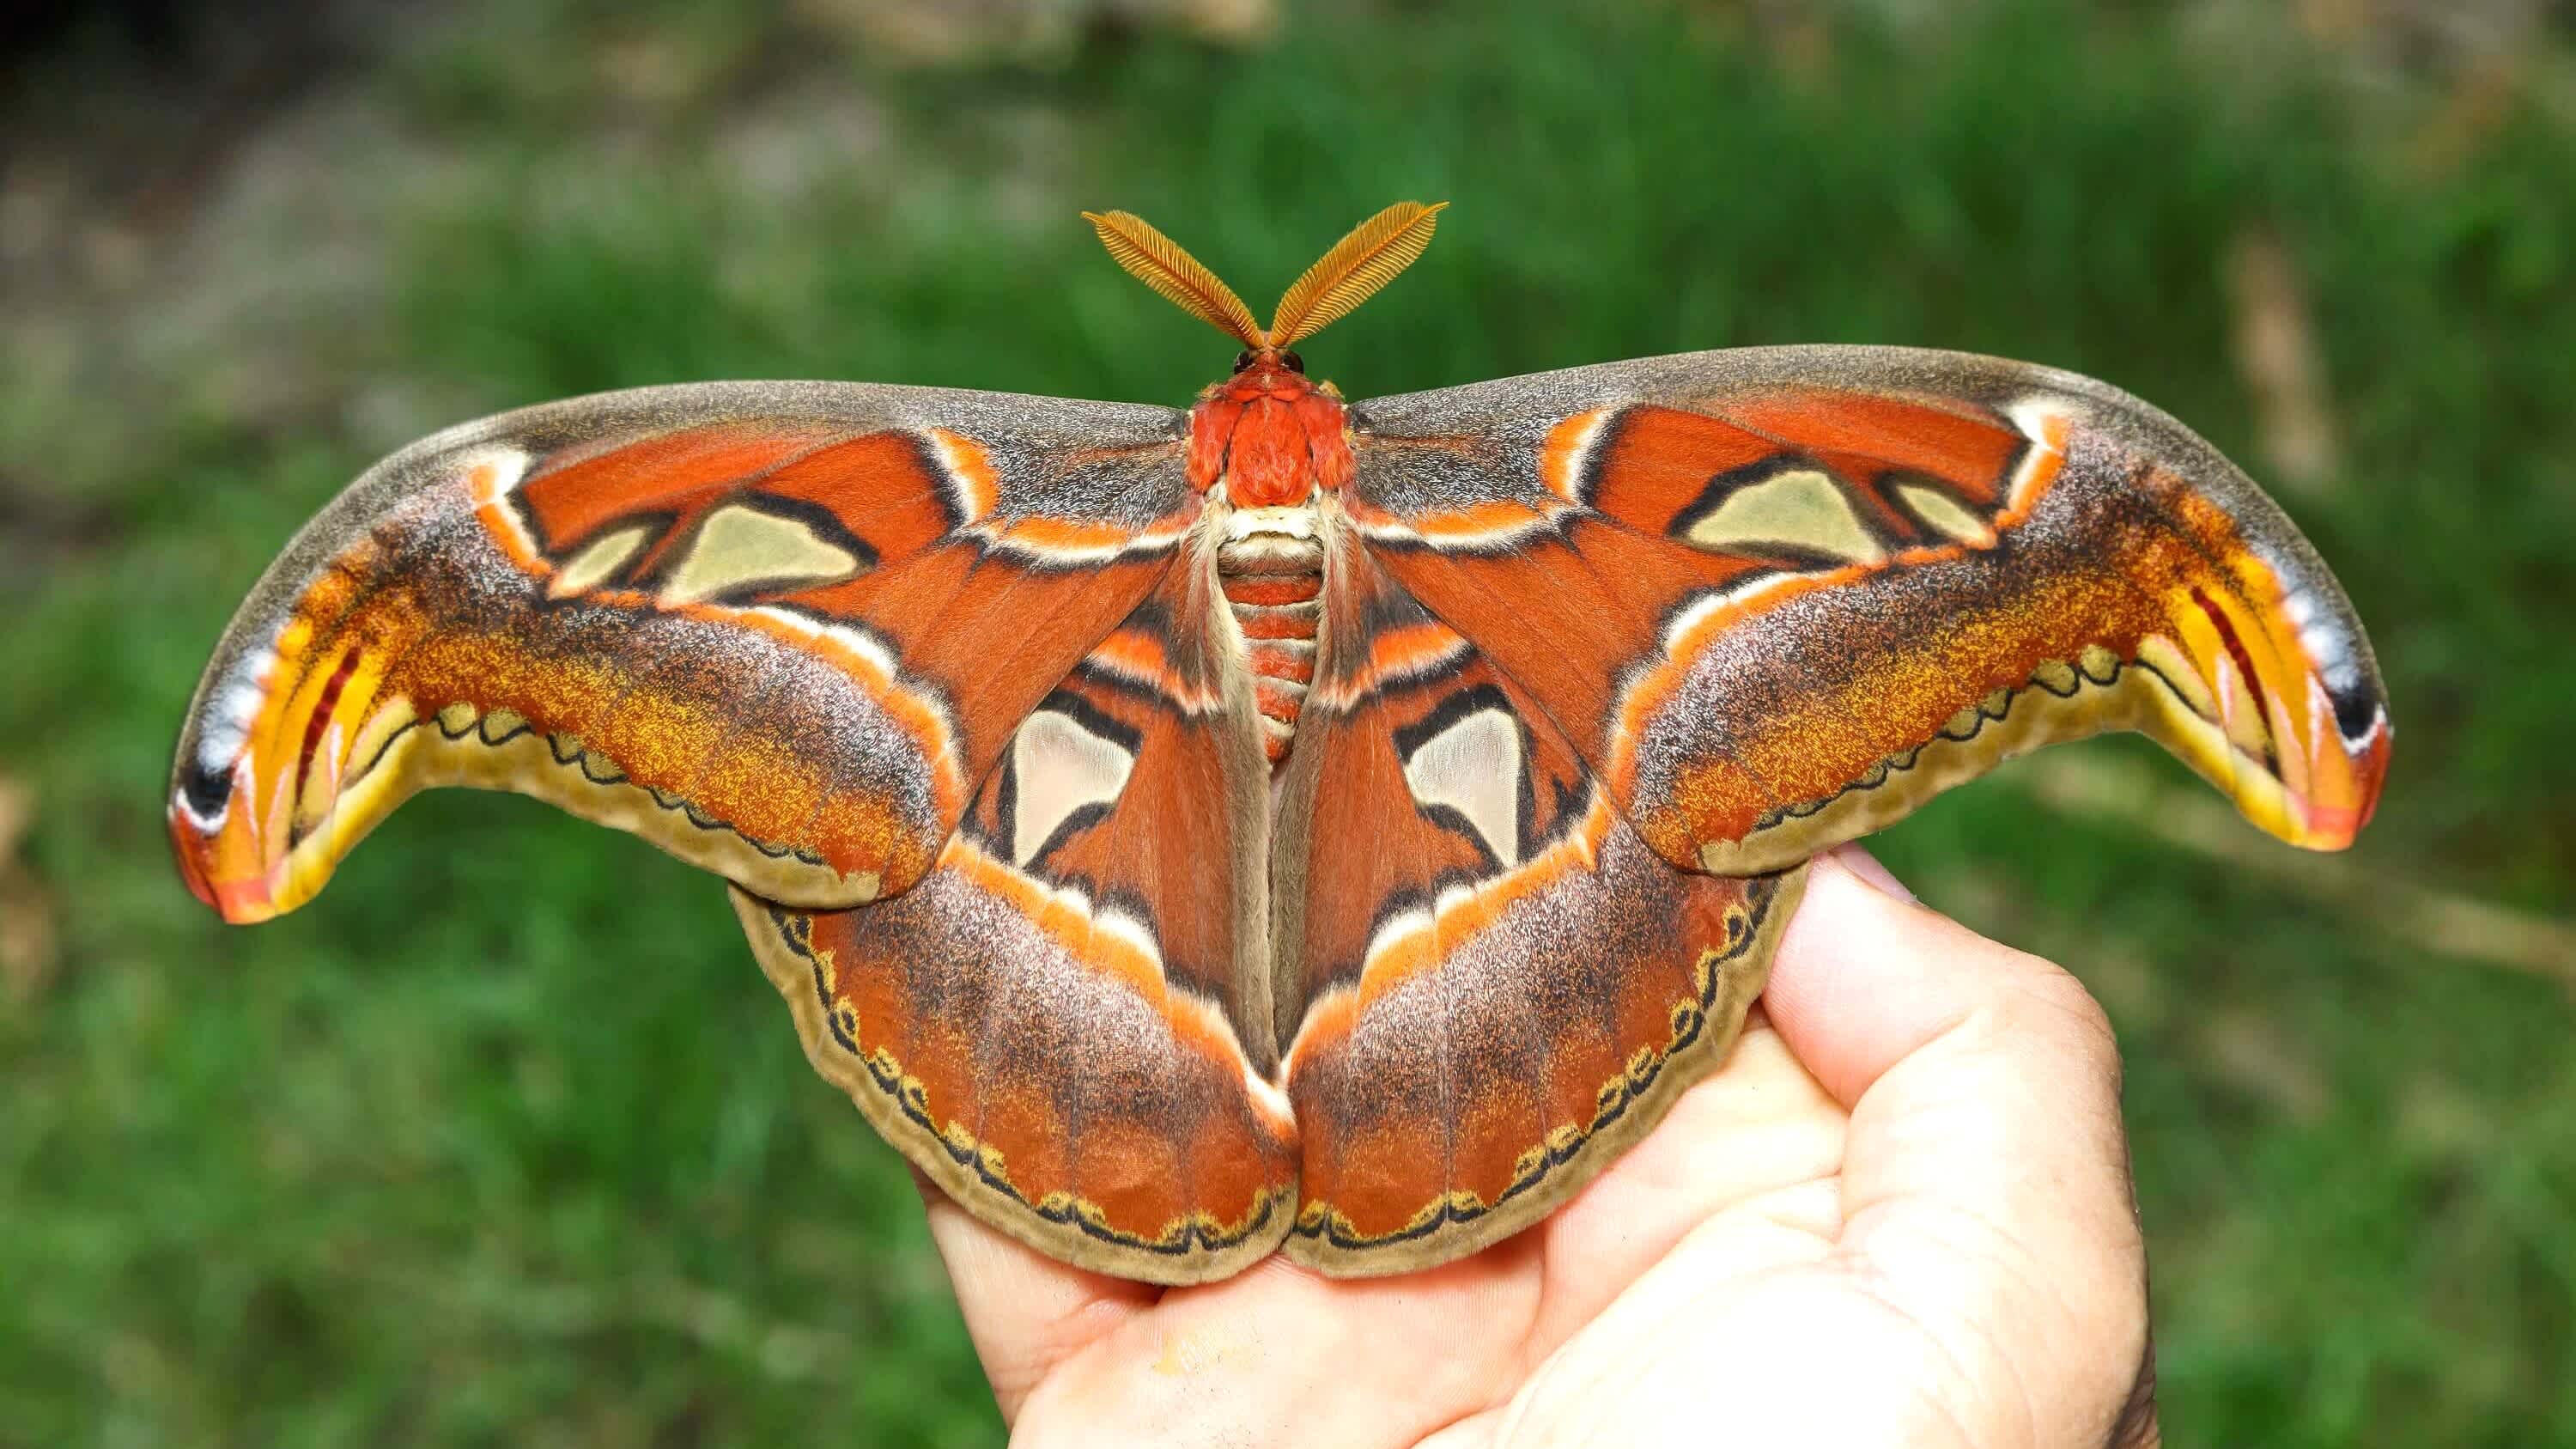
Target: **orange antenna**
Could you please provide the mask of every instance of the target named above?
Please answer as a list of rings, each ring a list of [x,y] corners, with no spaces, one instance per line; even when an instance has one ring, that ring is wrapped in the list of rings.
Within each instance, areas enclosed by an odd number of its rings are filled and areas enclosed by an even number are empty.
[[[1113,211],[1106,213],[1081,213],[1094,227],[1107,250],[1120,266],[1176,305],[1238,339],[1247,348],[1262,348],[1267,342],[1249,310],[1231,288],[1177,244],[1131,212]]]
[[[1315,333],[1357,307],[1421,256],[1435,231],[1437,214],[1447,203],[1428,205],[1407,201],[1390,206],[1356,227],[1302,275],[1281,299],[1266,338],[1269,346],[1283,349]]]
[[[1117,264],[1177,305],[1254,349],[1282,349],[1315,333],[1357,307],[1421,256],[1434,233],[1437,213],[1448,203],[1400,202],[1385,209],[1351,231],[1301,276],[1282,298],[1269,329],[1260,329],[1239,297],[1215,274],[1150,224],[1129,212],[1083,213]]]

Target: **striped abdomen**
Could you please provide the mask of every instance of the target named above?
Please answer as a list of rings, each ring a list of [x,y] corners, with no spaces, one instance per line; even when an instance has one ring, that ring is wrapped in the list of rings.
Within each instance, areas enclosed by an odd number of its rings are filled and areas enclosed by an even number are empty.
[[[1226,520],[1225,538],[1216,553],[1220,585],[1242,636],[1263,725],[1265,748],[1274,767],[1288,756],[1298,715],[1312,679],[1322,583],[1322,549],[1315,535],[1315,512],[1310,506],[1239,509]]]

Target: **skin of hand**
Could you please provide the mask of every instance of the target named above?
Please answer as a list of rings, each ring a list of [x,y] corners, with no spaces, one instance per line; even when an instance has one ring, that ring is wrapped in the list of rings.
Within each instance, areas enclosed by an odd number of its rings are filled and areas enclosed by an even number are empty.
[[[1216,1285],[1165,1290],[1061,1266],[982,1226],[930,1189],[929,1222],[1015,1444],[1518,1446],[1703,1442],[2054,1448],[2156,1444],[2144,1255],[2119,1108],[2119,1057],[2104,1012],[2058,967],[1982,938],[1917,903],[1873,860],[1849,846],[1818,861],[1761,1001],[1724,1067],[1685,1093],[1661,1125],[1546,1221],[1492,1248],[1434,1270],[1388,1278],[1330,1281],[1275,1258]]]

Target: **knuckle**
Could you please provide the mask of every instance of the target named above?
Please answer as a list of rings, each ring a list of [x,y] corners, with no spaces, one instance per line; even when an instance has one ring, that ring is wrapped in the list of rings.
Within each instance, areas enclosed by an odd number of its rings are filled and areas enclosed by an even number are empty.
[[[2117,1031],[2105,1007],[2077,977],[2050,962],[2024,955],[2025,969],[2001,1012],[2014,1031],[2032,1033],[2058,1044],[2075,1056],[2090,1073],[2117,1085],[2119,1074]]]

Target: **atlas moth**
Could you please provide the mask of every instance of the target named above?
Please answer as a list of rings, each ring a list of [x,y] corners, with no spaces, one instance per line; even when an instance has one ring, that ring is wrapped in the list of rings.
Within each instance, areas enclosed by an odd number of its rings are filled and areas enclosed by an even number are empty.
[[[717,873],[816,1065],[910,1161],[978,1219],[1066,1263],[1167,1284],[1223,1278],[1276,1251],[1336,1276],[1415,1270],[1474,1251],[1536,1221],[1601,1170],[1727,1055],[1798,898],[1807,859],[2028,748],[2115,728],[2148,733],[2291,844],[2341,848],[2372,812],[2392,739],[2370,644],[2338,584],[2281,511],[2217,451],[2160,411],[2093,379],[1994,358],[1888,347],[1780,347],[1657,356],[1348,404],[1294,350],[1422,255],[1441,208],[1403,202],[1360,225],[1291,287],[1266,328],[1205,266],[1132,214],[1088,215],[1119,265],[1241,345],[1230,372],[1184,409],[867,383],[711,383],[609,393],[515,411],[432,435],[369,469],[285,549],[225,632],[188,713],[167,812],[186,882],[229,921],[259,921],[305,902],[359,838],[413,791],[442,783],[521,790]]]

